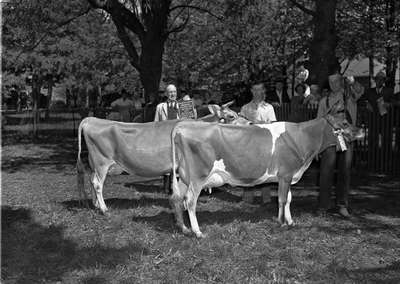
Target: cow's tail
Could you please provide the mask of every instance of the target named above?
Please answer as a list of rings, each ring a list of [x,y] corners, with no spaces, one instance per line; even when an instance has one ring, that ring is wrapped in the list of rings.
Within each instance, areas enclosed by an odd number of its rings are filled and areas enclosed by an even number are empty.
[[[176,154],[175,137],[179,127],[179,122],[173,129],[171,133],[172,159],[172,187],[173,195],[175,195],[179,194],[178,184],[177,177],[176,173],[178,165],[177,166]]]
[[[80,124],[78,130],[78,152],[76,168],[77,170],[77,188],[80,198],[80,200],[84,199],[86,201],[88,198],[85,190],[84,187],[85,182],[84,181],[85,171],[85,167],[80,157],[82,148],[81,145],[81,139],[83,128],[86,124],[88,119],[84,119]]]

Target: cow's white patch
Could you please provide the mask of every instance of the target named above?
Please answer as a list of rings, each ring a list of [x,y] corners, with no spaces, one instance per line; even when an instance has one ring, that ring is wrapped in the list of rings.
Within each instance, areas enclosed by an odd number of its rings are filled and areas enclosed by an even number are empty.
[[[217,187],[221,186],[226,183],[227,183],[233,186],[252,186],[267,182],[277,182],[277,177],[276,172],[270,174],[268,169],[266,169],[265,173],[260,177],[252,182],[248,183],[245,183],[233,176],[226,169],[223,159],[214,161],[213,167],[210,172],[203,185],[202,188],[211,187]]]
[[[213,167],[210,172],[207,178],[203,187],[217,187],[221,186],[225,183],[224,178],[226,179],[226,178],[230,176],[230,174],[226,171],[226,167],[224,163],[223,159],[218,160],[214,161]]]
[[[312,159],[310,159],[310,161],[304,164],[293,176],[291,184],[296,184],[301,178],[303,174],[309,167],[312,161]]]
[[[276,123],[266,124],[255,124],[255,126],[269,130],[272,136],[272,146],[271,153],[272,155],[275,151],[276,140],[280,137],[281,134],[286,132],[285,123],[286,122],[274,122]]]
[[[255,186],[257,184],[268,182],[276,182],[278,181],[277,176],[277,170],[274,171],[274,173],[270,173],[268,168],[267,168],[264,174],[254,182]]]

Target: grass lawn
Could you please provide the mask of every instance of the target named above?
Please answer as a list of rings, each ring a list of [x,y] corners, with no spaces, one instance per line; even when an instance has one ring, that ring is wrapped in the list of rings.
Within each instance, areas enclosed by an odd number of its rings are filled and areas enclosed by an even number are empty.
[[[183,235],[176,229],[167,196],[161,189],[161,180],[138,182],[128,175],[107,178],[103,195],[110,210],[110,217],[103,216],[79,203],[76,188],[75,164],[77,144],[74,139],[62,138],[55,141],[41,140],[34,144],[26,141],[3,139],[2,156],[2,266],[1,275],[2,283],[378,283],[400,283],[400,180],[385,178],[354,179],[351,195],[352,219],[344,220],[333,216],[317,217],[312,213],[316,205],[317,186],[305,179],[293,189],[292,214],[296,223],[294,228],[280,227],[273,219],[277,213],[276,205],[263,206],[258,203],[246,204],[241,201],[241,189],[226,187],[201,196],[198,203],[197,214],[201,230],[209,236],[201,240]]]

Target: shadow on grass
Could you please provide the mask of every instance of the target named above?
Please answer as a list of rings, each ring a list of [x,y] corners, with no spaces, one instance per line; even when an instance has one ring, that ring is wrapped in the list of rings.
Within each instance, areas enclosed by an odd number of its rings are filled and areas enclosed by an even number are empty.
[[[269,210],[265,210],[265,208],[260,207],[251,212],[244,212],[239,210],[235,211],[197,211],[196,214],[200,227],[207,225],[216,224],[225,225],[231,223],[236,220],[239,221],[244,221],[257,222],[262,221],[268,219],[272,220],[276,213]],[[159,231],[168,232],[172,233],[177,231],[178,229],[175,224],[175,218],[173,213],[163,212],[153,216],[134,216],[131,221],[137,222],[141,222],[149,224],[154,228]],[[185,210],[183,214],[185,223],[190,229],[190,224],[187,212]]]
[[[45,227],[35,222],[32,218],[30,210],[21,208],[16,209],[6,206],[1,207],[2,217],[2,272],[1,279],[4,281],[11,280],[20,283],[40,283],[48,281],[61,281],[64,273],[78,269],[82,270],[90,268],[113,268],[128,261],[140,261],[141,256],[151,254],[151,251],[140,243],[135,243],[123,248],[111,248],[98,245],[91,247],[80,247],[75,243],[63,237],[63,228],[58,226]]]
[[[115,198],[105,199],[105,204],[106,202],[107,207],[117,209],[131,209],[140,207],[153,206],[157,206],[164,207],[169,210],[170,206],[169,201],[166,197],[165,199],[159,198],[150,198],[141,196],[143,197],[136,199],[131,199]],[[93,205],[92,200],[86,199],[88,200],[70,200],[61,202],[61,204],[69,210],[78,209],[82,209],[86,208],[91,209],[96,209]]]
[[[242,197],[229,193],[226,189],[220,188],[213,188],[211,194],[210,194],[204,190],[201,192],[200,196],[208,196],[229,202],[232,202],[237,203],[242,201]],[[148,193],[160,192],[164,192],[164,189],[162,185],[155,185],[150,182],[159,181],[158,178],[157,180],[152,180],[147,183],[142,182],[138,183],[125,183],[124,186],[129,188],[133,187],[134,188],[139,192]]]
[[[35,141],[34,145],[38,145],[42,148],[41,152],[46,154],[30,157],[24,156],[22,155],[2,160],[1,170],[8,173],[14,173],[20,171],[25,171],[36,170],[41,167],[47,167],[54,168],[55,171],[59,172],[64,170],[65,168],[75,164],[77,156],[77,148],[78,150],[76,139],[68,138],[61,139],[57,139],[48,141],[46,139],[42,139]],[[17,144],[21,144],[21,148],[25,147],[29,147],[29,145],[24,146],[22,142]]]
[[[125,183],[124,186],[129,188],[133,188],[139,192],[146,193],[164,192],[163,186],[161,185],[155,185],[150,183],[155,181],[157,180],[153,180],[148,183],[149,184],[142,182],[138,183],[132,182],[134,183]]]
[[[367,268],[357,269],[349,269],[342,266],[334,262],[327,266],[326,271],[327,274],[334,274],[336,279],[337,283],[341,283],[351,281],[354,283],[400,283],[400,261],[395,261],[389,265],[378,267]],[[311,274],[311,280],[313,277]]]

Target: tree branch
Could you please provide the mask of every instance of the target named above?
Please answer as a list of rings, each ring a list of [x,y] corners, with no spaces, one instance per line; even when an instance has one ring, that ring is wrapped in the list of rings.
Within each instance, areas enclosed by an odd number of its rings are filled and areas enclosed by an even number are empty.
[[[114,18],[119,18],[121,24],[125,26],[139,37],[140,41],[143,41],[146,32],[144,27],[135,14],[128,9],[121,3],[117,0],[86,0],[95,8],[101,9],[107,12]]]
[[[183,31],[190,19],[190,15],[188,14],[184,22],[180,25],[166,32],[166,35],[168,35],[172,33],[175,33]]]
[[[122,24],[120,20],[114,17],[112,17],[112,19],[117,29],[118,35],[120,39],[124,45],[126,50],[127,50],[130,60],[131,63],[139,72],[140,70],[139,56],[133,43],[125,29],[124,25]]]
[[[35,49],[42,41],[48,37],[50,33],[50,29],[42,35],[37,42],[36,42],[32,45],[20,51],[15,60],[15,62],[17,61],[22,54]],[[55,30],[67,25],[78,18],[90,12],[91,8],[90,5],[86,10],[79,14],[66,20],[61,22],[56,25]],[[52,31],[55,29],[51,29]]]
[[[305,13],[314,17],[318,16],[317,15],[316,12],[312,10],[307,8],[303,5],[299,4],[296,0],[290,0],[288,1],[294,5],[294,6],[298,8]]]
[[[176,9],[185,8],[197,10],[203,13],[206,13],[212,16],[221,21],[223,20],[223,17],[221,16],[219,16],[213,13],[207,9],[192,5],[176,5],[178,6],[171,7],[169,11],[170,13],[174,10]]]
[[[181,8],[181,10],[177,13],[176,14],[174,18],[172,19],[171,23],[171,27],[173,26],[175,22],[179,17],[185,10],[187,8]],[[189,4],[193,1],[191,0],[186,3]],[[169,12],[170,14],[170,11]]]

